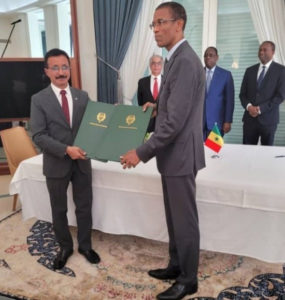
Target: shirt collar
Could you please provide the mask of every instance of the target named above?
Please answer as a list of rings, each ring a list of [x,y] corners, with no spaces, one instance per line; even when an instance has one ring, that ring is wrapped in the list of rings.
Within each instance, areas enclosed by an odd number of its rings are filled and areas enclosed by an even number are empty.
[[[207,73],[208,71],[212,71],[210,72],[214,73],[216,66],[216,65],[211,69],[210,69],[206,67],[205,66],[206,72]]]
[[[166,57],[167,60],[169,61],[171,57],[177,48],[185,41],[187,40],[184,38],[179,41],[171,48]]]
[[[151,75],[151,79],[155,80],[153,79],[156,78],[159,80],[160,80],[161,76],[161,74],[160,74],[156,76],[152,74]]]
[[[267,67],[265,68],[268,69],[273,61],[274,60],[271,60],[265,64],[260,63],[260,67],[258,68],[262,68],[263,66]]]
[[[64,89],[61,89],[56,86],[52,83],[51,82],[51,87],[54,92],[57,96],[60,95],[60,91]],[[65,90],[67,94],[71,95],[70,90],[69,84],[64,90]]]

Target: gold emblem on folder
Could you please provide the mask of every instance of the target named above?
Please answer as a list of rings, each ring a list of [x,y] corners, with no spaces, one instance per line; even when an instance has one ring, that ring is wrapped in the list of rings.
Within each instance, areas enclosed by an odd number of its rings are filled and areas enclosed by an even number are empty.
[[[99,123],[103,122],[106,118],[106,113],[100,112],[97,114],[97,120]]]
[[[134,123],[136,119],[135,115],[128,115],[126,118],[126,122],[129,126]]]

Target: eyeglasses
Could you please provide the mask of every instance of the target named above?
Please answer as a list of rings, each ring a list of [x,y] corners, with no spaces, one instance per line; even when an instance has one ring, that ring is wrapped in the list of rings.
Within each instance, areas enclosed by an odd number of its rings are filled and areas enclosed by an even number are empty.
[[[162,65],[162,64],[161,60],[160,62],[151,62],[151,65],[158,65],[158,66]]]
[[[156,26],[160,27],[164,24],[168,22],[172,22],[177,20],[175,19],[160,19],[156,22],[152,22],[149,26],[152,31]]]
[[[55,72],[57,72],[61,69],[63,71],[69,71],[70,69],[70,67],[66,65],[64,65],[60,67],[58,66],[53,66],[48,69],[50,69]]]

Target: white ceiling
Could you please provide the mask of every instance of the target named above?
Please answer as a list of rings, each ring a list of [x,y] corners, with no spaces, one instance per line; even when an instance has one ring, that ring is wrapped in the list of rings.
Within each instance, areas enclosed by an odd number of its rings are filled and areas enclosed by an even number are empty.
[[[65,1],[66,0],[0,0],[0,14],[10,14],[10,13],[18,11],[18,12],[22,12],[29,9],[38,8],[42,7],[48,4],[52,4]]]

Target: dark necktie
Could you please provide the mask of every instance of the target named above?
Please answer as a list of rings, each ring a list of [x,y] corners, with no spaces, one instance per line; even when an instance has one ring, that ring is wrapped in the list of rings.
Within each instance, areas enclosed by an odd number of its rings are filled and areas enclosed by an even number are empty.
[[[257,86],[259,90],[260,87],[265,74],[265,66],[262,66],[262,70],[257,80]]]
[[[66,118],[67,121],[70,126],[70,117],[69,110],[68,101],[66,95],[66,91],[64,90],[62,90],[60,91],[62,103],[62,109]]]
[[[157,78],[154,78],[153,92],[153,96],[154,100],[156,100],[158,96],[158,83]]]

